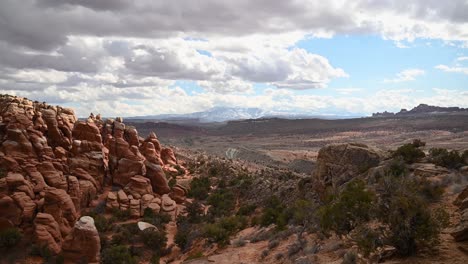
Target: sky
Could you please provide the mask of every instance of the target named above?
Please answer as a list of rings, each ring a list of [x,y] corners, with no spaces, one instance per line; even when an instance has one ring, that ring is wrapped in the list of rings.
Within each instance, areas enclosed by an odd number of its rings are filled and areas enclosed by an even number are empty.
[[[468,0],[441,1],[437,0],[332,0],[328,1],[306,0],[281,1],[271,0],[134,0],[1,0],[0,5],[0,92],[75,108],[77,116],[86,117],[91,112],[105,116],[131,116],[188,113],[207,110],[214,107],[255,107],[264,110],[319,115],[367,115],[379,111],[398,111],[402,108],[411,108],[421,103],[442,106],[468,107]]]

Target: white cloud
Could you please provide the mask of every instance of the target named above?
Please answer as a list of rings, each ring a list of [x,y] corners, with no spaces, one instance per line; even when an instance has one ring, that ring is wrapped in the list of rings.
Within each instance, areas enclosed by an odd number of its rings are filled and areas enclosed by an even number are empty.
[[[306,0],[290,1],[210,0],[202,1],[182,0],[178,1],[146,0],[127,1],[119,0],[86,1],[68,0],[2,0],[0,6],[0,92],[22,95],[44,101],[72,104],[84,116],[91,108],[109,115],[132,115],[171,112],[193,112],[220,104],[272,108],[287,108],[292,105],[313,111],[330,107],[339,107],[359,111],[361,103],[369,106],[367,111],[373,108],[373,102],[348,96],[357,91],[345,90],[337,91],[347,97],[332,98],[324,96],[300,95],[291,91],[326,87],[333,79],[348,77],[346,70],[339,68],[322,55],[295,47],[301,39],[329,38],[335,35],[379,35],[396,43],[398,47],[409,46],[416,39],[439,39],[453,45],[466,45],[468,41],[468,5],[465,0],[442,1],[430,0],[392,0],[324,1]],[[196,83],[205,90],[201,93],[190,95],[176,86],[178,80],[187,80]],[[408,69],[387,82],[410,81],[424,74],[422,70]],[[269,89],[260,94],[252,94],[255,83],[283,89]],[[466,73],[466,68],[438,65],[441,70]],[[375,100],[385,105],[392,105],[377,95]],[[409,104],[412,100],[394,95]],[[209,55],[200,54],[199,50],[207,51]],[[462,57],[459,62],[465,61],[467,57]]]
[[[467,75],[468,75],[468,67],[450,67],[446,65],[438,65],[434,67],[445,72],[457,73],[461,73]]]
[[[420,69],[406,69],[396,75],[396,77],[391,79],[385,79],[384,82],[389,83],[398,83],[403,82],[412,81],[416,80],[416,77],[420,76],[425,75],[425,71]]]

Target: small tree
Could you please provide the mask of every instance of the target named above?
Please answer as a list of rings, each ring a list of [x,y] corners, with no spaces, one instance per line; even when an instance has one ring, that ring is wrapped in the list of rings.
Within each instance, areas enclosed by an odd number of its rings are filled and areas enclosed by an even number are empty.
[[[365,221],[369,220],[371,214],[372,204],[375,198],[374,192],[366,189],[365,181],[360,180],[355,180],[348,183],[341,193],[332,198],[330,202],[319,208],[318,212],[321,226],[325,231],[332,230],[340,235],[347,234],[357,226]]]
[[[421,143],[410,143],[399,147],[398,149],[394,151],[393,156],[396,157],[402,157],[405,162],[408,163],[413,163],[419,160],[425,156],[424,152],[420,149],[419,148],[421,145]]]

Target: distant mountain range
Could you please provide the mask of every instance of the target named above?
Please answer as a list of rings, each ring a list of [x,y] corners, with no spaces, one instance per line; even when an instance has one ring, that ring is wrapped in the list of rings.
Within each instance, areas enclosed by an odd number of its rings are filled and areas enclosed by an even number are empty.
[[[450,113],[464,113],[468,114],[468,108],[452,107],[445,107],[433,106],[425,104],[421,104],[408,111],[407,109],[401,109],[400,112],[394,113],[385,111],[383,112],[372,113],[372,117],[385,117],[402,116],[425,115],[445,114]]]
[[[244,108],[222,107],[215,107],[206,111],[190,113],[188,114],[173,114],[153,115],[145,116],[127,117],[126,119],[154,120],[169,121],[179,121],[190,120],[203,123],[218,122],[223,122],[235,120],[257,119],[262,118],[270,118],[301,119],[310,118],[333,119],[338,119],[358,117],[361,116],[351,116],[329,115],[317,115],[279,111],[267,111],[257,108]]]

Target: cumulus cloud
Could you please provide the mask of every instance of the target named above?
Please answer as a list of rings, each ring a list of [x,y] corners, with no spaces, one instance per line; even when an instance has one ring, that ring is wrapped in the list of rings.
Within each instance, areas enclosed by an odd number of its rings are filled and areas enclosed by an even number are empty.
[[[452,67],[445,65],[438,65],[434,67],[445,72],[457,73],[461,73],[467,75],[468,75],[468,67]]]
[[[191,1],[138,0],[134,1],[114,0],[95,1],[91,0],[1,0],[0,5],[0,89],[4,93],[16,94],[51,102],[72,104],[82,115],[90,109],[118,112],[122,115],[135,112],[162,111],[142,104],[152,105],[153,100],[164,101],[176,100],[177,104],[164,103],[163,110],[169,112],[194,112],[220,103],[279,108],[291,103],[311,110],[336,103],[347,105],[351,103],[331,98],[298,96],[290,91],[324,88],[334,79],[350,77],[346,71],[332,64],[325,56],[296,47],[298,41],[308,38],[328,38],[338,34],[348,35],[359,34],[379,35],[396,43],[408,43],[418,38],[468,43],[468,3],[463,0],[444,1],[430,0],[405,1],[401,0],[383,1],[378,0],[332,1],[300,0],[296,1],[244,0],[233,1],[221,0]],[[195,83],[204,90],[201,94],[189,95],[176,85],[180,79]],[[410,81],[425,73],[421,70],[411,69],[402,72],[388,82]],[[257,83],[270,87],[283,88],[264,91],[262,95],[253,95]],[[466,68],[438,65],[439,70],[466,73]],[[343,90],[339,93],[350,95],[352,91]],[[136,100],[131,105],[125,100]]]
[[[412,81],[416,80],[416,77],[420,76],[425,75],[425,71],[421,69],[406,69],[396,75],[396,77],[391,79],[385,79],[384,82],[389,83],[398,83],[403,82]]]

